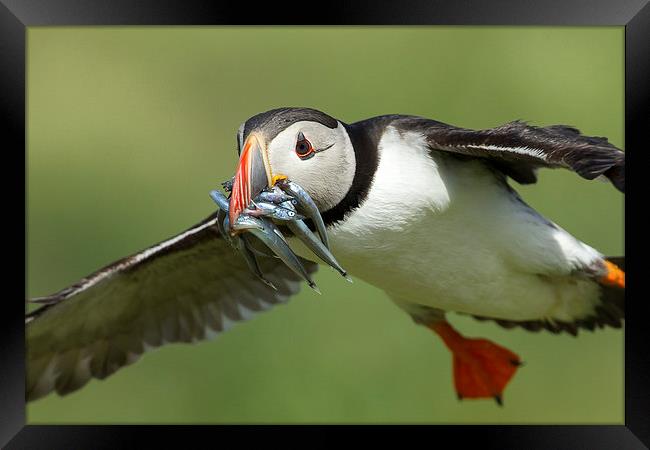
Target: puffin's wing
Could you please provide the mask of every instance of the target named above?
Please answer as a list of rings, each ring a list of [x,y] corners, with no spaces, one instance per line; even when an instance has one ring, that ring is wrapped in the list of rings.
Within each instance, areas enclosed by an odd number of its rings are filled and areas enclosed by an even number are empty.
[[[285,301],[299,290],[300,278],[274,258],[260,258],[259,262],[264,275],[276,286],[277,291],[266,285],[251,274],[243,259],[221,238],[213,215],[197,225],[170,239],[109,265],[54,295],[34,300],[45,305],[26,315],[27,353],[27,399],[33,400],[55,390],[62,395],[78,389],[93,377],[102,379],[124,366],[133,362],[145,351],[170,342],[191,342],[212,337],[230,327],[233,321],[246,320],[253,314]],[[317,264],[301,260],[311,274],[317,269]]]
[[[624,173],[625,153],[608,142],[606,138],[582,135],[578,129],[564,125],[555,125],[543,127],[530,126],[521,121],[514,121],[495,128],[476,130],[460,128],[432,120],[416,117],[405,117],[394,121],[393,125],[405,130],[420,132],[424,135],[429,148],[456,153],[474,157],[487,159],[496,167],[510,177],[523,184],[536,182],[535,169],[540,167],[567,168],[590,180],[602,175],[608,178],[616,188],[624,193]]]

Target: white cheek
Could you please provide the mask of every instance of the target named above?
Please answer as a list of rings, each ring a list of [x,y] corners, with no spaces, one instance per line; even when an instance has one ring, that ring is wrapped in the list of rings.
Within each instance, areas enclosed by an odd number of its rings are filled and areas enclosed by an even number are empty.
[[[332,148],[317,154],[309,160],[300,161],[301,165],[296,168],[294,180],[299,184],[304,187],[322,212],[335,206],[344,198],[352,184],[355,164],[354,153],[351,159],[347,153],[338,148]]]
[[[333,150],[333,148],[305,160],[300,159],[294,151],[283,152],[275,151],[270,159],[273,175],[285,175],[303,187],[321,210],[329,209],[337,203],[331,204],[338,197],[343,197],[347,191],[340,195],[340,189],[341,183],[337,178],[337,174],[342,169],[336,167],[331,156],[327,153]]]
[[[297,155],[292,147],[294,143],[293,139],[283,142],[272,150],[269,159],[273,175],[285,175],[300,185],[307,191],[322,212],[335,206],[344,198],[352,184],[356,165],[354,151],[347,135],[343,127],[339,124],[338,134],[335,145],[328,149],[317,153],[311,158],[303,160]],[[292,138],[294,130],[291,130],[288,134]]]

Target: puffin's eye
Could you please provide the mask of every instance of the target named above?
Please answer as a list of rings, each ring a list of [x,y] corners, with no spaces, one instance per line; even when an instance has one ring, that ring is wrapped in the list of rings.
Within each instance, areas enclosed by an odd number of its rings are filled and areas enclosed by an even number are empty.
[[[295,149],[296,154],[302,159],[307,159],[311,157],[315,154],[312,144],[307,140],[301,131],[298,135],[296,144]]]

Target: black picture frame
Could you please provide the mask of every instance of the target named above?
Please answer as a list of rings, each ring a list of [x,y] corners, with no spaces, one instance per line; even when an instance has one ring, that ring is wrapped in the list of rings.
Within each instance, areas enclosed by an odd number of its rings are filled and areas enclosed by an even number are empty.
[[[15,257],[5,259],[11,269],[25,268],[25,247],[20,248],[20,236],[25,237],[25,223],[18,219],[21,199],[15,193],[26,186],[25,145],[26,30],[28,26],[93,25],[219,25],[237,24],[266,25],[276,23],[287,25],[323,24],[358,25],[542,25],[625,26],[625,143],[628,177],[625,205],[626,258],[634,261],[627,264],[627,289],[625,338],[625,425],[459,426],[432,425],[425,427],[407,427],[410,437],[422,436],[428,446],[445,441],[460,445],[476,443],[485,448],[544,448],[635,449],[650,446],[650,354],[646,351],[644,338],[650,307],[642,294],[642,233],[637,232],[642,219],[633,220],[634,209],[627,206],[644,200],[636,182],[644,165],[642,159],[648,152],[646,133],[650,117],[650,7],[647,0],[447,0],[358,1],[354,3],[330,0],[319,4],[318,13],[309,13],[306,4],[292,1],[259,3],[164,0],[0,0],[0,101],[5,134],[4,156],[11,158],[12,168],[2,172],[3,192],[13,194],[5,197],[4,225],[8,227],[4,244],[16,244]],[[16,275],[5,277],[5,288],[10,288],[4,299],[0,331],[0,445],[4,448],[116,448],[136,446],[140,442],[150,445],[156,442],[201,442],[198,435],[205,434],[213,443],[215,427],[115,426],[26,426],[24,390],[24,306],[25,284],[19,289]],[[220,427],[219,442],[226,442],[228,433],[238,432],[231,427]],[[296,432],[291,439],[282,438],[282,444],[306,442]],[[256,427],[268,438],[276,433],[270,427]],[[320,429],[318,441],[337,440]],[[12,197],[16,210],[9,214],[7,197]]]

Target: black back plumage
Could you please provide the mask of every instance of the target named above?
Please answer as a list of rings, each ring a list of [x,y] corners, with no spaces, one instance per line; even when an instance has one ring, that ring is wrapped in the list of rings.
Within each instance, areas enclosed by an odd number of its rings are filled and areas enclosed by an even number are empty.
[[[394,114],[379,116],[350,124],[341,123],[345,126],[354,148],[357,164],[352,185],[347,195],[336,207],[322,213],[325,223],[329,224],[342,220],[346,214],[359,206],[365,198],[372,183],[379,160],[378,144],[389,126],[400,132],[416,132],[423,136],[431,151],[442,151],[461,158],[479,159],[496,170],[522,184],[531,184],[537,181],[536,170],[541,167],[570,169],[586,179],[593,179],[599,176],[607,177],[618,190],[624,193],[625,179],[625,153],[608,142],[606,138],[582,135],[578,129],[567,125],[554,125],[543,127],[531,126],[522,121],[514,121],[494,128],[475,130],[458,127],[434,120],[416,116]],[[284,117],[299,117],[304,109],[300,108],[295,111],[282,111]]]

